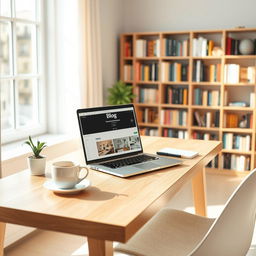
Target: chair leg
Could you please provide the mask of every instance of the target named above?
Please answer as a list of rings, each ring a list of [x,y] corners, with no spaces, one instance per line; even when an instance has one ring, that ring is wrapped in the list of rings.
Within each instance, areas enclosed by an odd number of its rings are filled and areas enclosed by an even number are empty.
[[[4,223],[0,222],[0,256],[3,256],[4,254],[4,241],[5,233],[6,223]]]
[[[203,169],[200,171],[193,177],[192,184],[193,195],[194,199],[195,213],[202,216],[207,216],[207,212],[206,195],[206,189],[205,172],[205,168],[201,168]]]

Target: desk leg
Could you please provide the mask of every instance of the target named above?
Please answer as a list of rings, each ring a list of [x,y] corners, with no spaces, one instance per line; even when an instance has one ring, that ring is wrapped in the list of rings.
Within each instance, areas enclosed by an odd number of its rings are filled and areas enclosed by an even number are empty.
[[[207,216],[207,212],[206,195],[206,189],[205,184],[206,186],[205,177],[205,168],[203,168],[202,171],[198,172],[193,178],[192,181],[192,185],[193,195],[194,199],[195,213],[202,216]]]
[[[5,231],[6,223],[4,223],[0,222],[0,256],[3,256],[4,254],[4,243]]]
[[[89,252],[89,256],[113,256],[113,242],[111,241],[107,241],[103,240],[93,239],[88,237],[88,244]]]

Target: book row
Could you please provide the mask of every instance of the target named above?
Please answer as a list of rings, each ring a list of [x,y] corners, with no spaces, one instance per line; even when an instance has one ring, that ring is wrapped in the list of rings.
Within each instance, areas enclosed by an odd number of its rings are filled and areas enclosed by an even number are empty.
[[[161,110],[160,123],[163,125],[183,126],[186,126],[187,124],[187,111],[185,110],[165,110],[163,109]]]
[[[161,78],[163,82],[172,81],[177,81],[175,82],[184,81],[188,81],[188,64],[186,64],[175,62],[174,63],[168,62],[162,62],[161,65]]]
[[[236,84],[237,83],[251,83],[255,84],[256,82],[256,67],[254,66],[243,67],[238,64],[225,64],[224,69],[224,83]]]
[[[249,135],[238,135],[231,133],[224,133],[223,136],[223,148],[226,149],[230,150],[234,149],[244,151],[250,151],[251,140],[251,136]]]
[[[188,89],[186,88],[175,88],[171,86],[169,86],[166,88],[165,99],[165,103],[170,104],[180,104],[187,105],[188,103]]]
[[[124,44],[124,56],[127,57],[132,57],[133,53],[132,46],[132,41],[125,41]]]
[[[139,103],[157,103],[158,101],[158,92],[157,88],[145,88],[141,87],[140,89],[139,87],[139,98],[138,96]]]
[[[192,134],[192,138],[195,139],[210,140],[218,140],[218,138],[217,134],[211,133],[205,133],[197,132],[193,132]]]
[[[218,168],[218,156],[216,156],[213,160],[208,163],[207,167],[210,168]]]
[[[232,154],[223,154],[223,159],[222,157],[223,163],[223,168],[228,169],[230,169],[238,171],[249,171],[250,169],[250,157],[248,156]]]
[[[194,67],[193,65],[193,81],[198,82],[206,81],[211,82],[219,82],[221,79],[221,65],[220,63],[216,64],[205,65],[201,60],[197,60],[195,63]]]
[[[192,51],[192,56],[197,57],[213,56],[212,55],[212,51],[214,46],[214,42],[213,40],[209,40],[205,38],[201,37],[197,38],[193,38],[192,43],[193,50]]]
[[[133,80],[133,66],[130,64],[125,64],[124,67],[124,81],[129,81]]]
[[[199,88],[195,88],[194,91],[194,103],[195,105],[212,106],[219,106],[220,104],[220,91],[218,90],[208,90]]]
[[[224,113],[224,119],[223,121],[226,128],[252,128],[253,122],[253,115],[249,113],[248,113],[244,115],[239,115],[235,113]]]
[[[140,133],[141,135],[152,136],[159,136],[158,130],[156,128],[152,128],[144,127],[142,128],[140,128]]]
[[[138,62],[137,61],[135,66],[136,74],[136,80],[139,81],[158,81],[159,79],[158,74],[159,72],[158,63],[154,62],[154,63],[145,64]]]
[[[160,40],[158,39],[149,40],[145,39],[139,39],[137,40],[136,41],[136,57],[159,57],[160,55]]]
[[[226,55],[241,55],[240,49],[239,48],[241,40],[240,39],[236,39],[229,37],[227,37],[226,40]],[[256,39],[252,40],[251,40],[253,44],[254,45],[253,50],[251,54],[256,54]]]
[[[143,108],[138,111],[138,118],[139,122],[150,123],[157,123],[158,121],[158,113],[156,108]]]
[[[162,136],[167,137],[177,138],[184,139],[188,139],[188,132],[183,130],[174,129],[164,128],[163,131]]]
[[[184,41],[168,38],[164,38],[163,41],[163,51],[166,57],[167,56],[188,56],[188,47],[189,41],[187,40],[182,40]]]
[[[210,111],[209,112],[201,113],[199,111],[195,111],[194,114],[194,120],[193,124],[196,126],[203,127],[210,127],[208,128],[215,127],[219,127],[219,111],[214,112]]]

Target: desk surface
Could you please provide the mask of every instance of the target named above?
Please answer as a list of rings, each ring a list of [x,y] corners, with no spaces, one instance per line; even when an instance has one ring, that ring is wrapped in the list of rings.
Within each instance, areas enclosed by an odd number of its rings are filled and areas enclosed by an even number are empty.
[[[154,153],[161,148],[169,146],[184,149],[198,151],[200,155],[192,159],[184,160],[182,165],[128,178],[121,178],[95,171],[90,171],[88,178],[92,184],[88,189],[81,193],[76,195],[57,195],[42,186],[46,179],[45,177],[35,176],[31,176],[28,170],[15,174],[0,180],[0,222],[12,223],[36,227],[38,228],[82,235],[97,239],[125,242],[150,218],[178,191],[183,184],[191,180],[193,176],[207,164],[221,149],[221,142],[213,141],[189,140],[183,140],[170,138],[148,137],[143,137],[142,139],[145,152]],[[84,164],[84,159],[82,150],[71,153],[55,160],[63,159],[77,161]],[[47,167],[49,171],[51,162],[49,162]]]

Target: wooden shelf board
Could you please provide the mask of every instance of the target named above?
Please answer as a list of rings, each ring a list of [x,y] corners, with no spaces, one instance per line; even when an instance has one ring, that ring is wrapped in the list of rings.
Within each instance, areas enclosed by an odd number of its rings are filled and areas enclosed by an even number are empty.
[[[138,124],[141,128],[141,126],[144,127],[148,127],[151,128],[149,127],[155,128],[153,127],[158,128],[159,126],[159,124],[151,123],[138,122]]]
[[[247,107],[236,107],[230,106],[226,106],[222,108],[224,109],[222,110],[229,110],[244,111],[253,111],[254,109],[255,108]]]
[[[193,85],[206,86],[216,86],[220,87],[221,85],[221,83],[219,82],[194,82],[190,83]]]
[[[160,106],[164,108],[188,108],[189,106],[188,105],[178,104],[161,104]]]
[[[191,58],[187,56],[161,56],[161,59],[164,60],[188,60]]]
[[[256,55],[225,55],[225,57],[224,55],[225,59],[256,59]]]
[[[122,59],[127,60],[133,60],[133,57],[131,56],[127,57],[129,56],[127,56]]]
[[[214,131],[218,132],[219,131],[219,127],[206,127],[192,126],[191,129],[194,130],[209,131]]]
[[[220,108],[220,106],[210,106],[196,105],[192,105],[191,108],[195,109],[199,109],[214,110],[219,110]]]
[[[247,128],[222,128],[222,132],[226,132],[237,133],[248,133],[248,134],[253,132],[253,129]]]
[[[170,85],[187,85],[190,83],[187,81],[164,81],[160,83],[163,83],[161,84]]]
[[[243,151],[232,149],[233,150],[226,149],[222,149],[222,153],[229,153],[233,154],[246,155],[250,155],[253,153],[250,151]]]
[[[133,80],[127,80],[123,81],[125,84],[132,84],[133,82]]]
[[[136,81],[136,83],[135,81],[136,85],[141,84],[154,84],[158,85],[159,83],[159,81]]]
[[[208,56],[192,56],[192,59],[195,60],[205,60],[209,59],[214,60],[221,60],[222,58],[222,57]]]
[[[157,107],[160,105],[157,103],[134,103],[135,106],[144,107]]]
[[[142,60],[160,60],[160,57],[149,57],[145,56],[147,57],[135,57],[135,60],[139,61]]]
[[[240,83],[236,84],[224,84],[225,87],[234,86],[240,87],[244,87],[247,86],[245,87],[249,86],[254,87],[256,84],[252,83]]]
[[[164,128],[177,129],[186,130],[189,128],[186,126],[178,126],[168,125],[162,124],[161,127]]]

